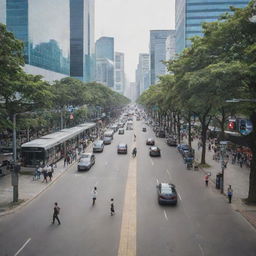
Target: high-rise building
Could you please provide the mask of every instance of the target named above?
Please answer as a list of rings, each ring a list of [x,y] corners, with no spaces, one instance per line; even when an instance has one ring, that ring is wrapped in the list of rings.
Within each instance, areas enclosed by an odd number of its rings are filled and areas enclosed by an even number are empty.
[[[166,42],[166,61],[171,60],[173,60],[175,57],[176,52],[175,47],[175,39],[176,31],[174,30],[172,30],[170,35],[167,37]]]
[[[52,81],[68,76],[72,76],[80,79],[84,81],[94,81],[94,73],[95,58],[94,47],[94,0],[46,0],[42,1],[26,0],[0,0],[0,21],[6,24],[8,30],[14,33],[15,37],[23,41],[24,45],[25,71],[32,74],[39,74],[43,76],[45,80]]]
[[[124,53],[119,52],[115,52],[115,63],[114,61],[115,69],[115,76],[114,74],[115,80],[114,89],[115,91],[121,93],[119,94],[123,94],[125,89],[125,81],[124,64]]]
[[[158,82],[158,76],[163,75],[166,73],[166,67],[163,63],[166,59],[166,40],[169,35],[170,35],[171,31],[172,30],[150,30],[150,84],[154,84]]]
[[[96,82],[103,84],[111,88],[112,89],[114,89],[114,62],[106,58],[97,58],[96,61]]]
[[[187,0],[176,0],[175,7],[175,23],[176,31],[176,52],[177,54],[181,53],[183,49],[191,45],[190,38],[194,36],[202,36],[202,23],[215,21],[224,13],[231,13],[230,6],[233,6],[237,8],[242,8],[246,6],[249,2],[249,0]]]
[[[102,83],[113,89],[114,89],[114,38],[112,37],[100,37],[96,42],[96,81],[100,83]]]
[[[86,82],[95,81],[95,54],[94,31],[94,11],[95,7],[94,4],[94,0],[70,0],[70,75]]]
[[[139,88],[139,94],[140,96],[143,92],[145,90],[149,87],[150,83],[150,58],[149,54],[145,53],[141,53],[140,55],[139,53],[139,62],[137,66],[136,77],[136,83]]]
[[[96,58],[106,58],[112,61],[114,61],[114,38],[112,37],[100,37],[96,42]]]

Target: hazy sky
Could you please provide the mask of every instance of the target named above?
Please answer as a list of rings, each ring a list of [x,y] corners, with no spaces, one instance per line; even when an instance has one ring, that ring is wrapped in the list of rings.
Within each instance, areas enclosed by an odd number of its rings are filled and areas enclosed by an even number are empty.
[[[102,36],[111,36],[115,38],[115,51],[125,52],[125,72],[130,82],[135,81],[135,71],[138,61],[138,53],[148,53],[149,49],[149,30],[154,29],[175,29],[175,0],[95,0],[95,40]]]

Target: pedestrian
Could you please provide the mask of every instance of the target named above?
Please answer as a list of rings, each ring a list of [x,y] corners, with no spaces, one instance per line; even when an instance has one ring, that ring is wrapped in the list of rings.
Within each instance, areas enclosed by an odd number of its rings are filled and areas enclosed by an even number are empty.
[[[64,168],[67,164],[67,156],[65,156],[64,159]]]
[[[54,203],[54,208],[53,217],[52,224],[56,223],[55,222],[55,218],[57,220],[59,225],[61,224],[61,223],[58,216],[60,212],[60,207],[59,207],[57,202]]]
[[[39,168],[37,170],[37,179],[41,180],[40,179],[42,173],[42,169],[43,170],[41,166],[39,166]]]
[[[111,216],[113,216],[115,214],[114,205],[114,200],[115,199],[111,198],[111,202],[110,209]]]
[[[232,199],[233,193],[233,188],[232,190],[231,185],[229,185],[227,192],[228,197],[229,201],[230,204]]]
[[[53,167],[52,166],[48,166],[47,169],[47,174],[51,182],[52,179],[53,169]]]
[[[209,151],[211,151],[211,143],[209,143],[208,148]]]
[[[97,193],[97,187],[94,187],[93,191],[92,192],[92,205],[94,206],[96,201]]]
[[[208,186],[209,179],[209,175],[207,174],[205,177],[205,185]]]
[[[243,160],[244,159],[240,158],[239,162],[241,169],[243,166]]]
[[[44,178],[42,182],[42,184],[45,180],[46,184],[48,182],[47,177],[47,170],[48,170],[47,166],[45,166],[42,171],[43,176]]]
[[[37,180],[38,171],[38,167],[37,165],[34,171],[33,179],[34,180],[32,181]]]

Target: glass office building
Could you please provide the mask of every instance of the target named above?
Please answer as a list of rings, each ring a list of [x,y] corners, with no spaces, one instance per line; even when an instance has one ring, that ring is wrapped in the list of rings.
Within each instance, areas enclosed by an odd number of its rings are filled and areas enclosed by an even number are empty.
[[[221,14],[226,13],[231,13],[229,7],[233,6],[237,8],[242,8],[246,6],[249,2],[249,0],[176,0],[175,8],[176,18],[175,16],[176,30],[176,53],[180,53],[184,48],[188,47],[191,43],[190,38],[194,36],[202,36],[202,23],[215,21],[219,18]]]
[[[106,58],[112,61],[114,61],[114,38],[112,37],[100,37],[96,42],[96,58]]]
[[[168,37],[171,33],[171,30],[150,30],[150,81],[151,79],[150,84],[154,84],[158,82],[158,76],[163,75],[166,73],[166,67],[163,63],[166,59],[166,41]]]
[[[95,81],[95,55],[94,32],[94,0],[70,0],[70,75],[86,82]]]
[[[13,32],[16,37],[24,42],[25,71],[34,74],[40,74],[44,76],[46,80],[53,80],[60,79],[66,76],[72,76],[80,79],[84,81],[91,81],[95,80],[94,75],[95,70],[94,35],[94,0],[23,0],[0,0],[0,21],[6,24],[9,31]]]

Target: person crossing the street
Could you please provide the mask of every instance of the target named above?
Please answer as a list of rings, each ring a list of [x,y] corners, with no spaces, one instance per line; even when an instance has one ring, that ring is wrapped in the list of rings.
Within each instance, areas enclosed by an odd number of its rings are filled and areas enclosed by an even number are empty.
[[[58,225],[62,224],[61,223],[58,216],[60,212],[60,207],[59,207],[57,202],[54,203],[54,208],[53,217],[52,224],[56,223],[55,222],[55,218],[58,222]]]
[[[97,193],[97,187],[94,187],[93,191],[92,192],[92,206],[94,206],[96,201]]]

